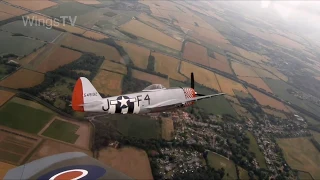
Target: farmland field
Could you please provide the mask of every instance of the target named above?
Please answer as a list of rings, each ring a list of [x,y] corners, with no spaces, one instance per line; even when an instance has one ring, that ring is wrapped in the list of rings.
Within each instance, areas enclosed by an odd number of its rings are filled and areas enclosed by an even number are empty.
[[[9,101],[12,102],[26,106],[36,109],[47,112],[52,114],[56,113],[55,112],[48,108],[36,102],[29,100],[23,99],[18,97],[14,97]]]
[[[256,158],[258,162],[260,167],[262,168],[266,168],[266,164],[263,153],[260,150],[256,140],[252,133],[248,131],[246,131],[246,134],[247,136],[250,140],[249,151],[253,152],[254,153]]]
[[[67,31],[71,33],[82,34],[86,31],[85,30],[77,27],[66,24],[59,23],[59,24],[54,23],[53,22],[53,27]],[[52,25],[51,22],[54,21],[50,18],[47,18],[47,17],[32,13],[32,14],[25,15],[26,18],[36,21],[45,22],[46,24],[46,25],[50,26]]]
[[[149,161],[147,154],[145,151],[136,148],[130,147],[123,147],[125,148],[118,149],[110,148],[104,149],[99,152],[99,156],[98,160],[105,164],[110,166],[113,168],[122,172],[130,177],[134,179],[153,179],[153,178]]]
[[[155,84],[161,84],[167,88],[169,87],[169,80],[156,75],[150,74],[140,71],[136,70],[132,70],[132,76],[135,78],[145,81]]]
[[[42,57],[43,59],[42,61],[37,68],[37,71],[45,73],[45,72],[52,71],[63,65],[68,64],[80,58],[82,54],[82,53],[65,48],[59,47],[55,47],[52,53],[52,50],[46,57]]]
[[[22,20],[18,20],[1,26],[1,29],[9,32],[14,33],[22,34],[26,36],[40,39],[44,41],[50,42],[54,40],[61,32],[54,29],[49,29],[44,26],[35,26],[34,24],[28,23],[26,24],[28,25],[24,25],[24,23]]]
[[[186,62],[181,62],[180,73],[184,74],[186,77],[190,77],[191,72],[193,72],[195,77],[194,77],[196,82],[200,84],[202,84],[207,87],[212,88],[216,90],[220,91],[220,89],[215,73],[200,67],[194,65]]]
[[[247,90],[242,86],[243,85],[239,83],[230,79],[217,74],[216,73],[216,77],[217,79],[222,92],[227,94],[231,96],[235,96],[234,92],[232,91],[234,90],[243,91],[241,92],[247,93]]]
[[[262,64],[260,64],[261,67],[272,73],[276,76],[282,80],[287,82],[288,81],[288,77],[283,74],[278,70],[274,67],[269,66]]]
[[[103,56],[108,60],[112,60],[120,62],[122,58],[121,57],[119,53],[115,48],[102,43],[100,43],[83,38],[70,34],[69,34],[63,40],[62,45],[64,45],[68,47],[73,47],[71,48],[77,49],[84,52],[90,52],[95,54],[99,56]]]
[[[190,42],[186,42],[184,47],[183,54],[183,58],[193,62],[198,63],[205,66],[209,66],[208,55],[207,56],[207,51],[206,47]]]
[[[107,60],[105,60],[101,66],[100,69],[102,69],[115,72],[123,74],[127,74],[127,67],[122,64],[117,63]]]
[[[4,104],[16,94],[9,91],[0,90],[0,95],[1,93],[0,100],[0,106],[2,106]]]
[[[46,15],[53,16],[53,17],[68,16],[72,16],[72,17],[81,15],[94,10],[96,8],[94,8],[90,6],[84,5],[80,3],[74,2],[64,2],[66,3],[62,3],[57,6],[52,7],[41,11],[40,12]]]
[[[278,77],[263,69],[259,68],[253,68],[255,67],[251,68],[255,70],[254,71],[259,75],[259,77],[263,78],[272,79],[279,80],[279,79]]]
[[[0,179],[3,179],[7,172],[12,169],[16,167],[15,165],[14,167],[14,165],[2,162],[0,162]]]
[[[272,115],[276,117],[282,118],[283,119],[287,119],[286,115],[284,113],[280,112],[267,108],[262,108],[265,113]]]
[[[117,73],[113,73],[108,71],[100,70],[98,74],[95,77],[92,82],[93,86],[97,89],[97,91],[106,95],[117,95],[121,94],[121,87],[123,75]]]
[[[19,165],[23,160],[32,150],[40,141],[40,139],[35,136],[30,135],[26,133],[19,132],[9,128],[1,127],[0,128],[0,161],[1,161],[17,165]]]
[[[52,6],[56,5],[56,3],[48,0],[42,0],[41,2],[33,1],[17,0],[5,0],[11,4],[23,7],[24,8],[25,8],[35,11],[40,10],[51,7]]]
[[[63,143],[52,140],[47,139],[42,143],[40,147],[39,146],[34,154],[29,158],[28,162],[29,162],[45,157],[61,153],[68,152],[81,152],[85,153],[89,156],[91,156],[92,153],[88,150],[84,150],[76,147],[72,145],[68,145],[65,143]]]
[[[248,88],[248,90],[252,96],[256,99],[259,104],[263,106],[269,106],[276,109],[286,111],[284,112],[289,112],[289,111],[282,102],[279,101],[266,95],[255,90],[250,88]]]
[[[238,104],[232,103],[230,103],[233,108],[237,113],[239,116],[247,116],[248,112],[249,113],[245,108]]]
[[[2,125],[15,129],[30,133],[38,133],[51,118],[52,118],[53,114],[37,109],[12,102],[9,102],[5,104],[5,105],[1,107],[0,112],[2,119],[0,122],[0,125]],[[16,113],[17,109],[19,109],[19,113]]]
[[[222,96],[218,96],[213,99],[206,99],[199,101],[196,102],[196,106],[198,106],[203,109],[206,113],[211,114],[215,114],[220,115],[225,114],[229,114],[235,117],[236,117],[237,114],[236,113],[230,104],[226,99],[226,98]],[[202,87],[196,84],[195,85],[195,89],[196,89],[198,93],[205,94],[213,94],[216,93],[212,90],[205,87]],[[170,80],[170,86],[173,87],[179,87],[179,86],[183,87],[187,87],[190,85],[178,81],[172,80]]]
[[[254,52],[251,52],[241,48],[237,47],[236,48],[237,50],[241,55],[242,56],[249,60],[254,61],[258,63],[268,62],[269,60],[269,58],[265,56],[262,56]]]
[[[174,131],[174,129],[173,120],[169,118],[161,118],[162,122],[161,126],[163,127],[161,127],[162,133],[162,138],[168,141],[169,141],[173,138],[172,134]]]
[[[268,86],[261,78],[255,77],[244,77],[238,76],[239,79],[244,81],[248,83],[249,84],[255,85],[258,88],[263,89],[267,92],[273,93],[272,92],[272,91]]]
[[[250,179],[249,174],[248,176],[248,171],[238,166],[239,172],[239,179],[241,180],[245,180]]]
[[[310,132],[314,138],[319,144],[320,142],[320,133],[315,131],[310,130]]]
[[[140,46],[130,43],[123,42],[121,41],[117,41],[117,44],[121,45],[127,53],[135,66],[140,67],[138,68],[146,69],[148,64],[148,59],[150,54],[150,50]]]
[[[83,35],[83,36],[97,40],[100,40],[109,38],[109,37],[103,34],[91,31],[86,31]]]
[[[76,125],[68,122],[55,119],[49,126],[42,134],[44,136],[45,136],[62,141],[63,141],[74,144],[77,139],[79,135],[75,134],[76,132],[79,128],[80,127]]]
[[[27,13],[28,12],[21,9],[17,8],[16,8],[12,6],[2,3],[0,3],[0,21],[8,19],[13,17],[22,15]]]
[[[101,4],[99,1],[95,0],[75,0],[78,2],[84,4],[90,4],[88,5],[93,4]]]
[[[274,94],[278,95],[279,97],[280,98],[285,100],[302,108],[314,113],[314,114],[318,114],[320,110],[320,108],[319,107],[314,105],[310,102],[302,100],[299,99],[290,94],[287,90],[288,89],[292,89],[296,90],[295,88],[289,85],[283,81],[279,80],[267,79],[265,79],[265,81],[272,90]]]
[[[29,63],[40,55],[43,53],[41,52],[44,52],[50,48],[50,46],[51,46],[53,45],[50,44],[46,45],[42,47],[37,50],[35,51],[37,52],[33,52],[27,56],[20,59],[19,58],[19,63],[23,66],[27,66]]]
[[[259,77],[253,69],[249,66],[235,62],[231,62],[231,64],[232,68],[237,76],[242,76],[255,77]]]
[[[119,131],[124,135],[127,136],[141,138],[146,139],[150,139],[152,138],[157,139],[161,138],[161,129],[159,121],[150,118],[150,117],[138,115],[113,115],[106,118],[108,119],[104,118],[104,121],[108,121],[109,122]]]
[[[301,180],[313,180],[312,176],[308,173],[300,171],[298,171],[298,179]]]
[[[310,141],[308,138],[291,138],[287,139],[277,139],[277,142],[279,146],[280,146],[282,150],[287,163],[293,169],[295,169],[308,172],[312,175],[314,179],[319,179],[320,177],[320,154],[319,152]]]
[[[216,59],[210,57],[208,58],[209,62],[209,66],[212,68],[222,71],[226,73],[233,74],[232,70],[231,69],[228,61],[226,62],[222,62]]]
[[[179,73],[178,74],[179,68],[180,60],[177,59],[170,56],[165,55],[160,53],[152,53],[152,57],[153,55],[155,58],[155,67],[154,67],[156,72],[160,72],[160,73],[168,75],[168,77],[179,81],[185,81],[186,79],[186,77],[185,77]],[[169,67],[171,68],[168,68]]]
[[[227,176],[225,175],[223,179],[237,179],[237,175],[235,165],[232,161],[227,159],[227,158],[222,156],[215,153],[209,152],[208,155],[209,166],[215,169],[225,168],[225,174],[229,173],[229,176]]]
[[[128,32],[135,35],[146,39],[157,43],[176,50],[180,51],[182,46],[182,43],[179,41],[155,29],[151,27],[136,20],[132,20],[120,26],[121,30]]]
[[[12,53],[10,54],[14,54],[18,56],[22,56],[27,55],[33,51],[35,49],[37,49],[45,44],[44,42],[39,41],[25,37],[19,36],[15,36],[7,35],[9,36],[1,35],[0,36],[0,55]],[[1,30],[0,32],[2,34],[3,34]]]
[[[10,76],[1,81],[0,80],[0,85],[2,86],[16,89],[21,88],[26,88],[35,86],[41,83],[44,79],[44,74],[43,74],[25,69],[21,68],[23,69],[20,69],[16,72]]]

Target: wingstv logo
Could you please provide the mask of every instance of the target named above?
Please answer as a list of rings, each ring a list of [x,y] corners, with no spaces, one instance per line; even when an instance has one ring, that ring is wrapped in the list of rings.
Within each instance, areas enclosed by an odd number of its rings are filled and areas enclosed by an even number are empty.
[[[25,17],[27,16],[22,16],[22,18],[24,26],[44,26],[48,29],[52,29],[52,27],[66,26],[68,24],[72,25],[70,26],[75,26],[77,18],[77,16],[71,17],[73,16],[60,16],[59,20],[58,18],[56,18],[52,19],[44,17],[33,16],[29,17],[31,16]],[[67,23],[68,22],[70,23]]]

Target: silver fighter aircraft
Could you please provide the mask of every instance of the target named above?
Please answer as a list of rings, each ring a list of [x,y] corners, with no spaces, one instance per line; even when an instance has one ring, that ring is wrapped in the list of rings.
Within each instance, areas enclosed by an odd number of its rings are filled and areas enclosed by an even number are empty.
[[[198,94],[194,89],[194,77],[192,72],[191,75],[191,87],[184,87],[166,88],[160,84],[153,84],[147,87],[140,92],[135,93],[116,96],[106,98],[102,98],[100,95],[87,78],[81,76],[77,81],[74,88],[72,98],[72,106],[73,110],[77,111],[86,112],[104,112],[112,114],[118,113],[123,114],[140,114],[154,112],[161,112],[178,108],[190,106],[196,101],[202,99],[209,98],[217,96],[224,95],[224,93],[214,94],[208,95]]]

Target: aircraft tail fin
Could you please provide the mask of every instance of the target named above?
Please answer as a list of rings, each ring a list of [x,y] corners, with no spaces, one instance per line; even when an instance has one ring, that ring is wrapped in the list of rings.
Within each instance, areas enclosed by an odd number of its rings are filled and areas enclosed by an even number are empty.
[[[72,106],[73,110],[78,111],[84,112],[84,109],[83,104],[87,104],[88,103],[97,101],[102,100],[102,98],[98,92],[87,78],[84,77],[80,77],[75,84],[72,96]]]

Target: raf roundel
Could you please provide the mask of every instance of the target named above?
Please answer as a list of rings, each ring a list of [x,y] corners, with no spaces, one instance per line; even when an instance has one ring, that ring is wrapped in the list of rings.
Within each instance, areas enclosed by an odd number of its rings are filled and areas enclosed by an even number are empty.
[[[103,168],[98,166],[92,165],[78,165],[76,166],[69,166],[57,169],[56,169],[45,174],[38,178],[38,180],[45,180],[43,179],[50,180],[64,180],[69,179],[78,180],[82,179],[81,180],[89,179],[87,180],[94,180],[99,178],[103,176],[106,172],[107,171]]]

